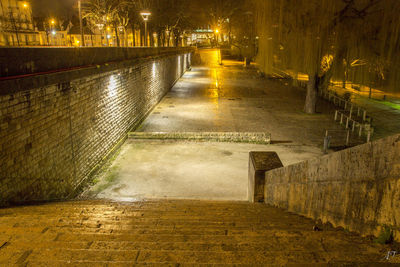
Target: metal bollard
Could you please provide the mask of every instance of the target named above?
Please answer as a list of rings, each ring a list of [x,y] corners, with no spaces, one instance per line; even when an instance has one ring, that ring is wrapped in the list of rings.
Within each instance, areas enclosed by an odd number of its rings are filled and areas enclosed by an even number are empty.
[[[341,117],[340,122],[341,126],[343,123],[343,113],[341,113]]]
[[[355,125],[356,123],[353,119],[352,132],[356,131],[355,130]]]
[[[363,128],[362,124],[359,124],[359,137],[363,136],[362,135],[362,126]]]
[[[336,123],[338,115],[338,110],[336,110],[335,112],[335,116],[334,119]]]
[[[348,148],[349,144],[350,136],[350,132],[348,129],[346,139],[346,145]]]
[[[331,137],[327,135],[324,137],[324,152],[326,155],[330,146],[330,143]],[[328,134],[328,131],[327,132]]]
[[[349,127],[349,119],[347,116],[346,123],[346,129],[350,128]]]
[[[366,112],[367,114],[366,110],[364,110],[363,115],[363,121],[366,121]]]
[[[353,104],[351,104],[350,111],[350,120],[352,118],[353,108]]]
[[[367,138],[367,142],[370,142],[371,135],[371,131],[368,131]]]

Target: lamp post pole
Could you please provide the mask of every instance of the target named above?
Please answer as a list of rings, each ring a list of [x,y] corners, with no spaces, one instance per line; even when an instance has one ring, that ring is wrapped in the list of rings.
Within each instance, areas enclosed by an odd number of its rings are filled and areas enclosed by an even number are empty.
[[[148,46],[147,33],[147,23],[149,19],[149,17],[151,14],[151,13],[147,11],[143,11],[140,13],[144,21],[145,25],[145,46]]]
[[[148,43],[147,36],[147,21],[145,21],[145,46],[148,46],[147,41]]]
[[[80,24],[81,40],[81,46],[85,46],[84,34],[83,25],[82,15],[81,4],[81,0],[78,0],[79,16]]]

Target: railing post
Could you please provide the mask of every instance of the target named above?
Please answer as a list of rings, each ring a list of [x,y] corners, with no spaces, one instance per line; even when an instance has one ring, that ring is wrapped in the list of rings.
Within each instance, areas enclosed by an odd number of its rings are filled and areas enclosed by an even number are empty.
[[[353,108],[353,104],[351,104],[350,111],[350,120],[352,118]]]

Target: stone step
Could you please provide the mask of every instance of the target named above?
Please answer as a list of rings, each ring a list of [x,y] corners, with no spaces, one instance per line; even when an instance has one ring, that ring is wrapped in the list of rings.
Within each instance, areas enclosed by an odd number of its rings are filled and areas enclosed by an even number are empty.
[[[361,243],[353,240],[348,240],[347,242],[339,241],[333,237],[325,237],[320,240],[316,240],[312,238],[288,238],[266,237],[264,241],[260,242],[225,242],[219,243],[197,242],[169,242],[171,241],[159,242],[117,241],[77,241],[73,242],[67,241],[54,241],[40,242],[34,241],[30,242],[22,241],[16,241],[10,242],[10,245],[21,250],[28,250],[33,247],[36,249],[93,249],[116,250],[120,249],[131,250],[150,250],[173,251],[177,250],[188,251],[261,251],[284,250],[289,247],[293,250],[298,250],[309,249],[317,251],[332,251],[336,248],[340,247],[345,250],[355,244],[363,248],[364,253],[368,251],[368,247]]]
[[[382,247],[356,235],[324,225],[321,231],[313,231],[314,221],[261,204],[252,204],[241,202],[224,202],[173,200],[163,201],[157,200],[128,203],[119,203],[98,200],[94,201],[77,201],[11,208],[0,210],[0,265],[53,266],[128,266],[136,265],[173,266],[197,265],[206,264],[220,266],[238,265],[249,266],[274,264],[278,265],[297,264],[355,263],[366,263],[378,261],[383,258]]]
[[[43,234],[39,233],[29,233],[14,235],[8,235],[9,239],[9,242],[20,241],[38,241],[43,242],[52,241],[75,242],[107,241],[122,242],[132,241],[139,242],[209,242],[210,244],[232,242],[262,242],[270,237],[275,237],[275,241],[289,239],[295,241],[307,238],[316,239],[324,237],[322,236],[333,237],[338,235],[334,232],[310,232],[309,234],[301,232],[288,232],[280,230],[270,230],[270,234],[266,233],[262,235],[198,235],[168,234],[124,234],[102,233],[78,233],[74,234],[70,233],[47,233]]]
[[[14,254],[20,257],[11,263],[20,263],[23,259],[30,262],[41,261],[64,261],[80,263],[85,262],[102,262],[139,263],[176,263],[197,264],[201,263],[214,264],[258,264],[265,263],[282,265],[294,261],[300,264],[305,264],[309,263],[308,258],[312,257],[316,263],[321,262],[325,262],[333,259],[326,252],[309,250],[309,251],[284,250],[244,251],[222,251],[218,252],[212,251],[195,251],[191,250],[185,251],[164,251],[149,249],[151,250],[129,250],[123,249],[113,250],[91,249],[36,249],[32,251],[19,251]],[[344,257],[352,256],[355,262],[368,262],[372,259],[366,254],[361,252],[357,255],[350,255],[350,253],[343,253]],[[335,259],[340,260],[340,258]]]
[[[248,236],[263,236],[280,231],[288,233],[312,233],[313,229],[304,229],[293,227],[288,231],[283,231],[283,226],[277,226],[275,227],[270,227],[267,229],[223,229],[225,228],[217,229],[204,227],[203,229],[183,228],[184,229],[176,228],[162,229],[145,227],[138,229],[134,227],[131,229],[124,230],[118,229],[91,228],[85,227],[78,228],[60,227],[22,228],[12,228],[4,230],[0,229],[0,234],[12,236],[11,235],[16,236],[26,234],[28,230],[30,234],[36,233],[38,234],[42,234],[46,233],[51,234],[55,233],[62,234],[74,233],[75,234],[102,234],[125,235],[196,235],[232,236],[239,236],[243,235]],[[327,233],[326,229],[324,233]]]

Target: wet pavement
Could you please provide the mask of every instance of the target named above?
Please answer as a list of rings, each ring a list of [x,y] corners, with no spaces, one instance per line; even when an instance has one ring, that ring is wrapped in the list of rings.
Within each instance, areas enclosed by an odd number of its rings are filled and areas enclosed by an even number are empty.
[[[155,108],[137,131],[145,133],[162,132],[176,133],[183,132],[237,132],[248,133],[261,132],[270,133],[272,137],[272,145],[262,145],[239,143],[197,142],[162,140],[129,140],[123,145],[119,154],[96,179],[96,184],[86,192],[85,196],[117,200],[153,198],[176,198],[216,200],[247,200],[249,151],[276,151],[285,165],[293,164],[304,160],[322,155],[322,145],[325,129],[340,128],[333,120],[333,110],[329,104],[321,102],[316,115],[308,115],[302,112],[305,98],[305,91],[290,86],[283,81],[271,80],[260,77],[255,66],[245,68],[241,62],[224,60],[222,65],[218,64],[219,56],[218,50],[199,50],[202,63],[186,73]]]
[[[223,60],[223,66],[218,65],[218,50],[200,50],[202,65],[193,67],[192,71],[186,73],[175,86],[158,105],[138,130],[145,132],[194,132],[198,131],[213,132],[264,132],[271,133],[273,141],[284,141],[295,144],[301,144],[318,147],[322,145],[325,129],[341,129],[333,121],[333,108],[324,101],[320,101],[318,108],[319,113],[315,115],[308,115],[303,112],[305,97],[305,91],[291,86],[287,83],[275,80],[270,80],[260,77],[255,66],[247,68],[243,66],[242,62]]]

